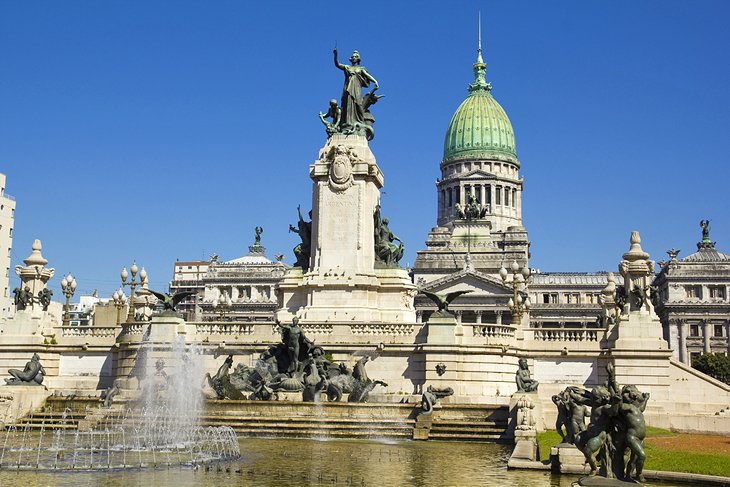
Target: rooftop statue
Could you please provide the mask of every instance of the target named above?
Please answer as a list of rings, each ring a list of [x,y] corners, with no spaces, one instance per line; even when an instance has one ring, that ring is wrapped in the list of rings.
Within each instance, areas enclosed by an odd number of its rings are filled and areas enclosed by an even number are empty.
[[[449,304],[459,296],[472,292],[471,290],[464,290],[456,291],[449,293],[445,295],[429,292],[430,291],[421,290],[420,292],[424,294],[436,304],[438,308],[438,312],[443,312],[450,313],[448,308]]]
[[[374,238],[375,262],[383,264],[388,267],[398,267],[398,263],[403,256],[404,252],[404,245],[401,239],[396,236],[389,228],[389,221],[386,217],[381,220],[380,215],[380,205],[377,205],[374,214],[374,227],[375,233]],[[396,240],[399,244],[395,244]]]
[[[516,376],[517,392],[536,392],[539,384],[537,380],[531,378],[526,358],[520,358],[518,363],[519,365],[518,371],[516,372]]]
[[[264,231],[262,227],[256,225],[255,230],[255,241],[254,245],[256,246],[260,246],[261,244],[261,235]]]
[[[344,65],[338,62],[338,52],[336,47],[333,52],[334,56],[334,63],[337,68],[343,71],[345,78],[340,107],[338,107],[335,100],[330,101],[330,108],[326,114],[320,113],[320,118],[325,125],[329,136],[336,132],[347,134],[365,135],[370,141],[374,136],[374,118],[368,109],[383,96],[374,94],[379,88],[378,81],[362,66],[359,52],[355,50],[350,58],[350,65]],[[374,88],[363,96],[362,90],[369,87],[372,82]],[[326,122],[324,118],[332,118],[332,122]]]
[[[302,215],[300,204],[297,208],[299,219],[297,228],[290,224],[289,227],[289,232],[297,233],[301,239],[301,243],[294,248],[293,251],[297,259],[294,267],[301,267],[303,272],[307,272],[309,269],[309,263],[311,254],[312,212],[310,209],[309,215],[310,221],[305,221]]]
[[[172,295],[166,293],[162,293],[158,292],[148,289],[148,291],[159,299],[159,303],[161,303],[165,311],[175,311],[176,306],[186,298],[197,294],[197,291],[185,291],[177,292]]]
[[[43,381],[46,372],[40,362],[39,354],[34,353],[30,361],[26,363],[25,367],[22,371],[18,369],[11,369],[7,371],[12,377],[4,380],[9,385],[41,385]]]
[[[701,220],[700,225],[702,229],[702,243],[706,243],[710,242],[710,221],[708,220]]]

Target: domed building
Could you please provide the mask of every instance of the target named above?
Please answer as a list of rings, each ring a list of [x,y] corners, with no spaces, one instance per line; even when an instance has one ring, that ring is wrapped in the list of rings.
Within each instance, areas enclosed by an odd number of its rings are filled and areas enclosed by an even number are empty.
[[[530,242],[522,221],[522,198],[523,184],[512,125],[505,111],[492,95],[492,86],[485,80],[486,64],[483,59],[480,41],[476,61],[473,65],[474,79],[468,86],[468,95],[454,113],[445,134],[443,158],[440,164],[441,177],[436,181],[437,201],[437,225],[429,232],[425,250],[418,251],[413,270],[414,280],[419,287],[434,292],[468,289],[474,292],[459,298],[452,307],[460,321],[476,323],[506,324],[512,322],[509,305],[515,294],[511,284],[505,284],[500,274],[500,269],[509,269],[506,281],[512,280],[512,266],[516,261],[518,280],[527,274]],[[420,296],[416,304],[424,321],[433,306]]]

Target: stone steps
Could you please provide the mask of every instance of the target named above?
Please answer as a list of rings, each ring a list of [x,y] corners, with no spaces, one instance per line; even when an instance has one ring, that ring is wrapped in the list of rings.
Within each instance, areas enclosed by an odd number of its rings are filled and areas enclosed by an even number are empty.
[[[201,416],[201,426],[230,426],[239,435],[244,437],[339,438],[387,438],[403,440],[414,438],[418,408],[415,404],[392,403],[367,403],[361,404],[339,403],[306,403],[295,401],[260,402],[250,401],[211,400],[207,402],[206,409]],[[500,442],[507,441],[507,407],[498,405],[469,405],[445,404],[436,406],[426,438],[443,441],[467,441]],[[98,399],[84,398],[60,398],[50,401],[51,408],[47,407],[22,421],[17,427],[36,430],[44,426],[47,430],[58,429],[64,430],[113,427],[117,425],[120,415],[125,415],[127,421],[135,422],[142,419],[138,412],[126,414],[126,405],[122,400],[110,410],[98,408]]]

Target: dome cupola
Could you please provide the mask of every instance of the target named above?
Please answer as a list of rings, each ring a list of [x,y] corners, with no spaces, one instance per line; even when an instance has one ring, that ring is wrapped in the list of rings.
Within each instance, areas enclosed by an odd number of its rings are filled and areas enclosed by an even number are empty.
[[[486,65],[482,59],[481,40],[479,44],[477,60],[473,67],[475,79],[469,86],[469,95],[458,108],[452,117],[445,136],[443,163],[464,159],[491,159],[512,162],[518,165],[513,129],[509,119],[503,109],[491,94],[491,85],[485,80]]]

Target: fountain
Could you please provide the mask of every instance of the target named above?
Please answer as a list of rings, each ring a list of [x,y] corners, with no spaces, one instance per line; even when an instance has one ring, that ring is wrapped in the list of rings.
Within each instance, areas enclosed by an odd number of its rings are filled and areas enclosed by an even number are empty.
[[[146,371],[140,396],[134,408],[98,407],[96,423],[87,428],[74,427],[70,418],[71,409],[65,409],[58,420],[48,425],[45,418],[39,423],[34,420],[33,414],[21,421],[2,425],[4,430],[0,451],[0,469],[83,470],[118,469],[170,466],[193,466],[217,461],[237,459],[240,454],[238,439],[233,429],[227,426],[201,427],[199,417],[203,404],[203,394],[193,392],[199,385],[197,378],[202,376],[201,356],[192,346],[187,351],[184,339],[177,337],[172,343],[172,356],[178,358],[178,363],[170,370],[161,358],[151,367],[147,363],[140,364],[141,369]],[[143,352],[141,360],[147,362],[147,354]]]

